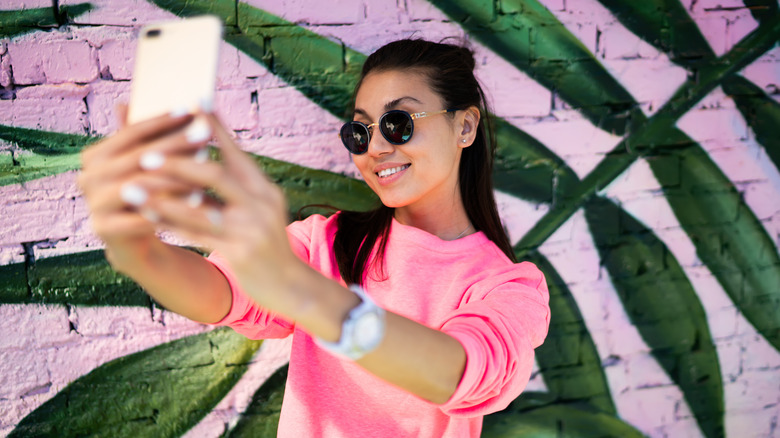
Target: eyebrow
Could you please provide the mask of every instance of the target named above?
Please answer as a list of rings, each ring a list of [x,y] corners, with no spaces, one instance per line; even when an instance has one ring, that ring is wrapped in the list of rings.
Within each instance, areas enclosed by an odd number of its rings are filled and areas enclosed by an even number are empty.
[[[384,106],[384,110],[387,111],[394,109],[398,106],[403,102],[409,100],[418,103],[422,103],[421,101],[411,96],[405,96],[398,98],[386,103]],[[366,111],[360,108],[354,108],[354,115],[360,115],[364,117],[368,118],[368,115]]]

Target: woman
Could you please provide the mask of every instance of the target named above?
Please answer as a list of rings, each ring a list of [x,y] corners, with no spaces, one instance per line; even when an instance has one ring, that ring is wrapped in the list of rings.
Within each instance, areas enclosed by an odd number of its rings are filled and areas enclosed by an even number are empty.
[[[542,274],[530,263],[514,264],[512,251],[497,214],[490,180],[493,149],[486,127],[485,97],[473,74],[474,58],[467,48],[418,40],[400,40],[382,47],[367,59],[355,95],[354,120],[341,127],[342,140],[368,185],[376,192],[384,205],[370,213],[339,212],[328,218],[316,215],[288,226],[284,196],[236,146],[214,116],[174,114],[129,126],[84,152],[80,184],[88,200],[95,229],[105,242],[107,258],[115,268],[137,280],[160,304],[197,321],[229,326],[253,339],[293,336],[290,370],[279,427],[279,436],[480,436],[483,415],[505,408],[527,385],[533,363],[533,350],[543,342],[549,322],[548,294]],[[208,259],[160,241],[154,233],[160,226],[214,249]],[[222,163],[203,160],[196,154],[214,133],[221,149]],[[222,199],[201,201],[198,194],[208,187]]]

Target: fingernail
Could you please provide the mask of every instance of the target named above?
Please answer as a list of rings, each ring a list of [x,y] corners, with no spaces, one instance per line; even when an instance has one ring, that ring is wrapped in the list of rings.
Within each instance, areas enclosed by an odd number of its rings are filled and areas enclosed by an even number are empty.
[[[189,207],[193,208],[197,208],[202,204],[204,197],[204,193],[199,190],[191,192],[187,199],[187,203]]]
[[[199,164],[205,163],[209,158],[209,153],[208,149],[204,148],[199,150],[198,150],[194,156],[194,161]]]
[[[185,106],[181,106],[173,109],[169,114],[170,117],[175,118],[179,118],[187,115],[190,113],[189,109]]]
[[[155,211],[149,208],[145,208],[140,210],[140,215],[148,221],[153,223],[157,223],[160,221],[160,217],[158,213]]]
[[[206,121],[199,118],[194,120],[187,129],[185,133],[187,140],[191,143],[198,143],[207,140],[211,137],[212,132],[210,127]]]
[[[159,168],[165,163],[165,158],[163,154],[159,152],[155,151],[151,151],[143,154],[140,159],[140,167],[145,170],[154,170]]]
[[[145,189],[135,184],[131,183],[126,183],[121,187],[120,194],[121,199],[125,202],[131,205],[136,206],[140,206],[144,204],[148,198],[148,195]]]

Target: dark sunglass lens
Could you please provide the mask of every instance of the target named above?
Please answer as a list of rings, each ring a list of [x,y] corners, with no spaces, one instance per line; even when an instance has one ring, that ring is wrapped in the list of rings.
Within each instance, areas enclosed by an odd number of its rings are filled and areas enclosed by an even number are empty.
[[[389,112],[385,114],[380,124],[380,128],[384,136],[390,143],[397,144],[401,144],[405,143],[411,138],[413,127],[412,120],[409,114],[399,111],[397,112]]]
[[[355,122],[350,122],[343,125],[340,132],[341,139],[345,147],[353,154],[360,154],[365,153],[368,147],[369,139],[369,134],[366,127],[359,123]]]

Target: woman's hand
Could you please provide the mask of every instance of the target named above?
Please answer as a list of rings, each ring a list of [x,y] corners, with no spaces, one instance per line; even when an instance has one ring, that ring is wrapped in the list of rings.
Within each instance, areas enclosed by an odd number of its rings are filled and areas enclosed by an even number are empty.
[[[125,125],[126,107],[122,106],[119,110],[121,127],[116,133],[89,147],[82,152],[82,170],[78,177],[78,184],[86,199],[91,215],[92,225],[97,235],[106,243],[109,260],[114,251],[130,251],[156,240],[153,212],[146,207],[147,200],[152,196],[174,196],[187,191],[189,186],[173,179],[146,171],[142,167],[143,158],[153,151],[165,154],[191,154],[204,146],[207,138],[202,135],[194,140],[192,135],[187,136],[188,126],[193,119],[192,115],[174,116],[166,115],[132,125]]]
[[[217,119],[211,114],[204,117],[215,134],[221,153],[221,162],[195,160],[190,156],[179,154],[167,156],[159,168],[149,172],[150,177],[160,176],[163,180],[173,179],[197,191],[212,190],[221,201],[207,197],[200,203],[194,203],[186,196],[151,196],[144,206],[159,217],[159,225],[183,237],[200,243],[220,253],[228,262],[245,290],[249,291],[255,301],[267,308],[285,313],[290,303],[289,294],[281,293],[289,289],[290,279],[303,263],[292,253],[287,237],[288,212],[283,192],[259,170],[256,163],[236,145]]]

